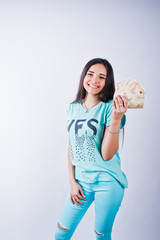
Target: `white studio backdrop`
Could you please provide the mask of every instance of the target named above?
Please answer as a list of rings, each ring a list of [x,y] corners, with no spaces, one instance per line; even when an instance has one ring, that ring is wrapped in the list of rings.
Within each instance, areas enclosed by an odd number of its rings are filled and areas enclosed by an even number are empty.
[[[123,1],[85,0],[77,1],[16,1],[0,0],[0,240],[53,240],[56,225],[69,189],[67,153],[68,140],[67,125],[65,117],[65,113],[69,103],[75,99],[82,70],[84,66],[90,59],[98,57],[105,58],[110,62],[114,70],[115,79],[116,83],[130,77],[138,81],[144,88],[146,92],[146,101],[143,109],[133,110],[129,109],[126,114],[127,118],[125,129],[124,144],[122,149],[120,144],[120,153],[122,164],[122,168],[128,179],[128,187],[125,191],[125,195],[120,209],[115,220],[112,234],[113,240],[158,240],[160,235],[159,226],[160,203],[159,186],[159,170],[160,166],[159,159],[160,154],[159,141],[160,130],[159,125],[159,103],[160,49],[159,45],[160,39],[159,29],[160,13],[160,1]],[[94,205],[92,204],[73,235],[73,240],[95,240],[94,225]]]

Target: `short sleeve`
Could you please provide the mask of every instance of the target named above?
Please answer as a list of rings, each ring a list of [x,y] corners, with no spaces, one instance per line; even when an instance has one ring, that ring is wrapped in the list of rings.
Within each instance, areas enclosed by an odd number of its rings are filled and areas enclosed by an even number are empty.
[[[105,125],[106,127],[110,125],[111,123],[111,117],[113,109],[113,101],[112,99],[109,103],[107,110],[107,113]],[[121,129],[125,126],[126,122],[126,115],[124,114],[121,120],[121,122],[120,129]]]
[[[126,115],[124,114],[121,120],[121,122],[120,129],[121,129],[125,126],[126,122]]]
[[[70,108],[71,108],[71,104],[69,104],[67,110],[66,108],[65,118],[66,116],[66,120],[67,122],[69,118]]]
[[[111,116],[113,109],[113,101],[110,101],[108,104],[106,117],[105,121],[105,125],[106,127],[110,125],[111,121]]]

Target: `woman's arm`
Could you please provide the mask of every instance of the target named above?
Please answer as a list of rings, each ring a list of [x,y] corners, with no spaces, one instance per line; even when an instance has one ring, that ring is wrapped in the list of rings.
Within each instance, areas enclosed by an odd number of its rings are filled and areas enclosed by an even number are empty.
[[[119,145],[118,140],[119,140],[118,138],[119,134],[110,134],[112,133],[108,132],[108,128],[111,132],[119,132],[120,129],[121,119],[119,120],[114,120],[112,117],[111,122],[111,124],[110,125],[106,127],[103,139],[101,146],[101,153],[104,160],[107,161],[111,159],[118,150]]]
[[[68,143],[68,161],[69,175],[69,183],[73,183],[71,182],[75,181],[75,166],[72,164],[70,154],[70,148]]]
[[[128,106],[128,101],[125,96],[122,97],[119,95],[115,97],[115,98],[113,101],[113,110],[111,116],[111,123],[110,125],[106,127],[104,135],[101,146],[101,154],[104,160],[107,161],[113,158],[114,154],[118,151],[119,143],[119,133],[121,122],[123,116],[127,110]],[[108,130],[109,128],[109,132]],[[112,132],[114,133],[111,133]]]

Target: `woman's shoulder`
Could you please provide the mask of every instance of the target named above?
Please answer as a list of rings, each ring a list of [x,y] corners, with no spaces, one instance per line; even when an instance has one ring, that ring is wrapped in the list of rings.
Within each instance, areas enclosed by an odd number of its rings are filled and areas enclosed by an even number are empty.
[[[72,101],[74,102],[70,102],[69,105],[76,105],[81,103],[81,101]]]
[[[76,106],[80,104],[80,102],[72,102],[68,103],[67,107],[67,111],[73,110]]]
[[[69,109],[70,108],[74,107],[80,104],[82,102],[70,102],[68,105]]]

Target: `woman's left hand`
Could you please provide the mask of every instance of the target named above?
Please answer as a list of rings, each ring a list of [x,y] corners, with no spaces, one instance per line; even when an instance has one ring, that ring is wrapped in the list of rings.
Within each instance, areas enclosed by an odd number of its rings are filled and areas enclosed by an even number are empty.
[[[121,120],[121,119],[127,110],[128,106],[128,101],[126,97],[124,96],[120,97],[122,96],[119,95],[117,96],[113,99],[113,105],[112,118],[116,120]]]

